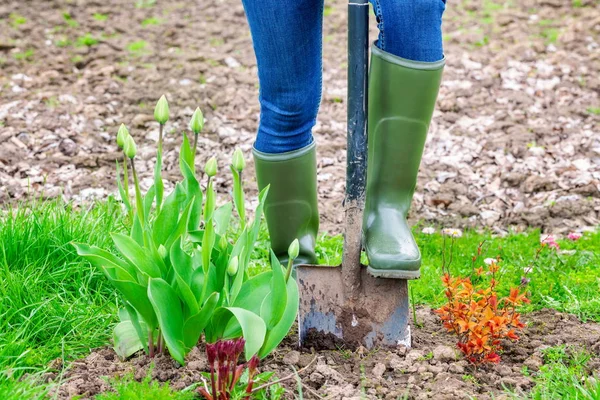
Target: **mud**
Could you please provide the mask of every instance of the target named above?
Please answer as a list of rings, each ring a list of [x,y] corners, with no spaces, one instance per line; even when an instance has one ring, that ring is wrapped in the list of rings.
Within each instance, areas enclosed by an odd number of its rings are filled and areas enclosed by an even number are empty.
[[[421,308],[417,310],[417,326],[412,325],[413,348],[400,347],[392,351],[380,349],[368,351],[363,347],[351,351],[340,343],[318,343],[322,345],[333,345],[332,350],[323,350],[315,353],[313,349],[298,349],[296,334],[290,335],[279,349],[261,363],[261,370],[275,371],[278,377],[284,377],[293,372],[292,366],[297,370],[310,365],[301,375],[305,399],[395,399],[407,395],[409,399],[467,399],[474,396],[479,399],[504,399],[506,387],[524,395],[534,386],[532,377],[544,362],[542,350],[550,346],[566,344],[574,351],[584,348],[594,355],[588,364],[589,374],[600,369],[600,323],[581,323],[576,317],[551,310],[543,310],[526,315],[523,319],[527,325],[517,343],[507,343],[500,364],[474,368],[461,358],[454,345],[454,338],[443,330],[437,316],[429,308]],[[67,380],[58,387],[58,398],[65,399],[80,396],[87,398],[109,389],[104,377],[119,376],[131,371],[139,381],[145,377],[152,362],[146,355],[138,355],[126,362],[120,362],[111,348],[96,349],[85,359],[73,362],[66,370],[47,375],[48,380],[56,380],[60,375]],[[206,371],[207,366],[202,347],[193,350],[188,357],[186,367],[181,367],[167,356],[158,356],[151,373],[153,378],[161,382],[170,381],[174,388],[182,389],[200,381],[200,371]],[[292,399],[296,384],[294,379],[283,383],[290,392],[286,398]],[[525,366],[530,376],[523,374]]]

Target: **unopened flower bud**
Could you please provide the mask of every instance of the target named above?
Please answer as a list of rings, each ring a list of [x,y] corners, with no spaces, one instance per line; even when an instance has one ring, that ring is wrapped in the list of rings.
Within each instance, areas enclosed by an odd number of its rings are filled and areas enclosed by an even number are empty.
[[[219,243],[219,249],[223,251],[227,249],[228,245],[228,242],[226,237],[224,236],[226,235],[222,235],[220,238]]]
[[[245,167],[245,162],[243,154],[240,148],[237,148],[234,152],[232,161],[232,165],[235,170],[239,172],[243,171]]]
[[[288,249],[288,255],[290,259],[294,260],[298,257],[299,253],[299,243],[298,239],[295,239],[290,245]]]
[[[163,94],[158,101],[155,108],[154,113],[155,120],[161,124],[165,124],[168,121],[169,117],[169,106],[166,98]]]
[[[227,269],[227,273],[231,276],[235,275],[237,273],[239,264],[239,261],[237,256],[234,256],[234,257],[230,259]]]
[[[214,177],[217,173],[217,162],[215,157],[212,157],[206,162],[205,167],[205,173],[210,177]]]
[[[160,257],[164,260],[167,258],[168,254],[166,248],[161,244],[158,248],[157,250]]]
[[[204,124],[204,119],[203,114],[199,108],[196,108],[196,109],[193,114],[189,124],[190,128],[194,134],[197,134],[202,131]]]
[[[125,141],[128,136],[130,136],[129,132],[127,128],[124,124],[121,124],[118,130],[117,139],[117,143],[119,147],[119,148],[123,149],[124,147]]]
[[[132,159],[135,157],[137,152],[136,145],[132,136],[130,134],[126,139],[124,145],[124,151],[126,156]]]

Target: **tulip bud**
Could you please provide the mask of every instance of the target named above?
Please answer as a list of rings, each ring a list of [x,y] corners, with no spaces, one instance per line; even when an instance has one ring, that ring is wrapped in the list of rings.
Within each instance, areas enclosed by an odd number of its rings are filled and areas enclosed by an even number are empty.
[[[160,257],[164,260],[168,257],[168,254],[166,248],[161,244],[158,248],[158,250],[157,250]]]
[[[203,114],[199,108],[197,108],[194,112],[191,119],[189,124],[190,128],[194,134],[197,134],[202,131],[204,124],[204,119]]]
[[[119,148],[123,149],[124,147],[125,141],[128,136],[130,136],[129,132],[127,128],[124,124],[121,124],[118,130],[117,139],[117,143],[119,147]]]
[[[226,237],[224,236],[226,235],[222,235],[219,241],[219,249],[223,251],[227,249],[228,246],[228,242]]]
[[[245,162],[243,154],[240,148],[237,148],[234,152],[232,161],[232,165],[235,170],[239,172],[243,171],[245,167]]]
[[[211,157],[206,163],[204,168],[205,172],[209,177],[214,177],[217,173],[217,162],[215,157]]]
[[[295,239],[290,245],[288,249],[288,255],[290,259],[294,260],[298,257],[299,253],[299,243],[298,239]]]
[[[136,145],[132,136],[130,134],[125,140],[124,147],[124,151],[126,156],[132,159],[135,157],[137,152]]]
[[[163,94],[158,101],[155,108],[154,113],[155,120],[161,124],[165,124],[168,121],[169,117],[169,106],[166,98]]]
[[[227,269],[227,273],[231,276],[235,275],[237,273],[238,269],[239,262],[237,256],[234,256],[234,257],[230,259]]]

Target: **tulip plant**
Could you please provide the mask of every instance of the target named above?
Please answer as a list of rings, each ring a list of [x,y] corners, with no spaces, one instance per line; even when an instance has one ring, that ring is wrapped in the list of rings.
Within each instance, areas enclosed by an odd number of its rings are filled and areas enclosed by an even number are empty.
[[[168,102],[163,95],[155,108],[155,118],[160,126],[160,130],[153,185],[143,195],[136,168],[136,143],[123,124],[117,136],[117,143],[124,150],[123,179],[117,162],[118,188],[126,211],[131,218],[132,224],[128,234],[112,233],[116,253],[83,243],[74,244],[78,253],[102,271],[119,292],[123,306],[119,312],[120,322],[114,327],[114,347],[119,356],[125,358],[142,349],[151,356],[167,349],[173,358],[183,365],[187,353],[196,345],[203,335],[208,343],[244,337],[245,359],[250,360],[254,355],[262,359],[273,350],[287,334],[296,318],[299,300],[297,285],[291,273],[291,261],[284,269],[272,252],[270,269],[251,278],[247,271],[258,235],[268,187],[261,191],[253,222],[246,221],[242,174],[245,164],[243,155],[239,149],[235,151],[231,168],[234,177],[233,204],[229,202],[217,207],[214,179],[217,173],[217,161],[212,157],[204,167],[206,189],[204,194],[195,167],[197,139],[204,123],[202,114],[198,108],[190,121],[190,129],[194,134],[193,147],[185,133],[179,155],[179,165],[183,178],[163,200],[164,185],[161,177],[164,127],[169,118]],[[128,184],[128,170],[132,173],[135,195],[131,202]],[[297,257],[299,242],[295,241],[290,245],[290,259]],[[231,224],[234,206],[240,223]]]

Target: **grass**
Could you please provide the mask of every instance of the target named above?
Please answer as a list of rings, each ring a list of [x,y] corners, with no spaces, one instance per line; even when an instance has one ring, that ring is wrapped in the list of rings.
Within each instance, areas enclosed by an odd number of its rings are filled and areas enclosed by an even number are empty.
[[[588,365],[592,355],[585,350],[562,345],[548,348],[543,351],[544,363],[533,377],[535,385],[528,395],[527,399],[538,400],[568,399],[591,400],[600,399],[600,385],[597,380],[598,376],[593,376]]]
[[[176,391],[170,388],[168,383],[162,384],[156,381],[151,381],[151,374],[150,370],[146,377],[140,382],[136,381],[131,373],[121,378],[112,380],[110,382],[113,391],[100,394],[96,396],[96,400],[192,400],[196,398],[193,392],[184,392]]]
[[[118,202],[110,199],[85,209],[77,209],[60,201],[28,203],[0,210],[0,332],[0,399],[42,398],[49,387],[15,379],[27,373],[35,375],[47,370],[52,361],[58,359],[67,363],[89,353],[90,349],[108,344],[117,310],[118,300],[114,290],[100,273],[77,256],[70,242],[83,241],[103,247],[111,247],[110,232],[125,230]],[[524,268],[529,266],[539,246],[539,232],[534,230],[499,238],[487,232],[465,231],[461,238],[456,238],[451,250],[449,240],[438,233],[430,235],[421,232],[422,226],[415,226],[414,233],[423,255],[422,278],[410,283],[411,298],[416,304],[441,305],[444,299],[440,276],[443,256],[453,255],[451,269],[455,274],[468,275],[472,273],[471,259],[481,241],[485,241],[485,257],[501,257],[499,292],[507,294],[509,287],[519,284]],[[532,303],[525,311],[548,307],[575,314],[584,320],[600,321],[600,231],[586,234],[578,241],[560,241],[561,252],[544,248],[534,266],[529,287]],[[536,377],[540,392],[550,389],[561,377],[581,380],[570,360],[562,356],[560,363],[552,363],[544,373]],[[123,380],[112,382],[115,392],[104,400],[131,398],[138,392],[144,399],[168,389]],[[341,236],[321,235],[316,252],[321,264],[335,265],[341,262],[343,243]],[[260,232],[256,257],[249,270],[252,274],[261,272],[268,257],[268,234],[264,225]],[[554,360],[553,355],[549,353],[548,360]],[[584,390],[598,390],[584,386]]]
[[[7,209],[0,212],[0,324],[0,377],[19,377],[26,373],[34,373],[46,369],[46,365],[54,359],[71,360],[86,354],[91,348],[106,345],[116,313],[116,297],[113,290],[101,274],[77,256],[70,242],[83,240],[109,247],[110,241],[109,232],[123,228],[117,213],[118,205],[114,202],[101,203],[89,210],[76,210],[59,202],[43,202],[24,207]],[[0,383],[0,390],[4,389],[4,384]]]

